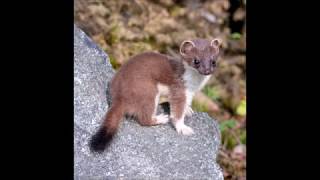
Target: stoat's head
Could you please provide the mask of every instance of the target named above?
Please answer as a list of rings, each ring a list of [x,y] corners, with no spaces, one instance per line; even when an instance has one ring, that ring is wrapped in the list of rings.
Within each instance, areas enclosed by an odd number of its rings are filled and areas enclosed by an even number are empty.
[[[210,41],[209,40],[201,39],[196,39],[194,40],[187,40],[182,42],[180,48],[180,53],[184,62],[191,67],[192,67],[200,73],[200,74],[205,75],[209,75],[213,73],[215,69],[217,62],[218,57],[221,44],[221,40],[217,39],[214,39]]]

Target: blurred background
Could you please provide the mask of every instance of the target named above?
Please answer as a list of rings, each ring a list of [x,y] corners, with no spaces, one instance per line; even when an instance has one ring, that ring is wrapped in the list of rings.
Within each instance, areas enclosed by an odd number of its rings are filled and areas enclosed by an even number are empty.
[[[151,50],[179,57],[179,48],[180,44],[183,40],[195,38],[203,38],[212,39],[217,37],[223,39],[222,53],[218,63],[217,71],[202,91],[197,94],[193,101],[193,110],[207,112],[210,116],[218,121],[222,135],[222,144],[217,160],[223,170],[225,179],[240,180],[246,179],[246,28],[245,24],[246,14],[246,1],[236,0],[75,0],[74,3],[75,8],[74,17],[75,24],[85,32],[109,55],[111,63],[116,70],[132,56],[142,52]]]

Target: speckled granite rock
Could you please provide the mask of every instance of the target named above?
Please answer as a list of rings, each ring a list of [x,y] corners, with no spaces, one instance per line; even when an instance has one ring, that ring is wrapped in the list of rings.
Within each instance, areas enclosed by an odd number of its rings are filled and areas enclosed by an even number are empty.
[[[114,72],[108,60],[108,56],[101,50],[79,29],[75,25],[74,30],[74,175],[75,179],[186,179],[206,179],[219,180],[223,179],[222,171],[216,162],[216,157],[220,142],[220,133],[216,121],[212,119],[205,113],[196,113],[190,118],[186,118],[186,124],[191,126],[195,130],[195,135],[191,136],[186,136],[178,135],[170,124],[163,125],[152,127],[143,127],[138,124],[134,120],[126,119],[121,123],[120,128],[111,145],[103,154],[93,154],[89,151],[88,142],[90,138],[100,125],[101,119],[105,114],[108,108],[107,84]]]

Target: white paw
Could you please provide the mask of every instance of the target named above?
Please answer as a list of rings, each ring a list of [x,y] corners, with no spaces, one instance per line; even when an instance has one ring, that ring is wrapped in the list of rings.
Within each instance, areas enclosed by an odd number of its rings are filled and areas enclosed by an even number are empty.
[[[185,112],[187,117],[188,115],[189,117],[192,116],[193,112],[194,113],[193,109],[189,106],[186,107],[186,112]]]
[[[168,122],[169,120],[169,116],[165,114],[160,114],[156,116],[157,123],[160,124],[164,124]]]
[[[194,134],[194,132],[192,128],[184,124],[177,124],[176,127],[177,132],[180,134],[186,135],[190,135]]]

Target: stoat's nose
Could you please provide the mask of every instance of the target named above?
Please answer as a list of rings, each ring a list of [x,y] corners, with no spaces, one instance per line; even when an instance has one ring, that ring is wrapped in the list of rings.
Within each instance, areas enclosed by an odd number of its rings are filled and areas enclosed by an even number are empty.
[[[205,75],[209,75],[210,74],[210,70],[205,70],[204,73]]]

